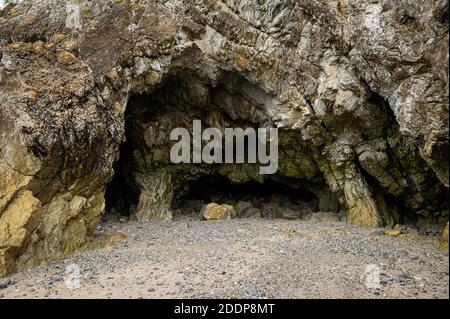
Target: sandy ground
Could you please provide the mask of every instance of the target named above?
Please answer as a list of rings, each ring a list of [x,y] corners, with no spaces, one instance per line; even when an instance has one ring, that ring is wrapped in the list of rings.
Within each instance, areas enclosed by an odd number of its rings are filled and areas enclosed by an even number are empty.
[[[100,226],[97,232],[107,234],[121,232],[128,238],[114,247],[79,253],[63,260],[24,270],[8,278],[0,279],[0,298],[449,298],[449,254],[439,250],[438,240],[435,236],[408,240],[383,236],[382,230],[364,229],[347,226],[341,222],[324,222],[251,219],[210,222],[200,221],[185,217],[181,217],[171,222],[150,222],[146,223],[105,221]]]

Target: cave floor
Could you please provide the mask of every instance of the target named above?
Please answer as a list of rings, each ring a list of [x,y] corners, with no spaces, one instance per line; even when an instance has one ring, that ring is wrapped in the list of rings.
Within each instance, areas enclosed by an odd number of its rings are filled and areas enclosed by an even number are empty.
[[[449,298],[449,254],[440,250],[437,237],[426,236],[414,239],[402,239],[384,236],[382,230],[365,229],[348,226],[342,222],[297,220],[293,221],[255,219],[206,222],[183,216],[169,222],[120,222],[112,218],[103,222],[97,230],[99,234],[123,233],[128,237],[114,247],[78,253],[63,260],[24,270],[8,278],[0,279],[0,298],[7,298],[346,298]],[[76,264],[80,270],[80,287],[72,290],[67,287],[67,265]],[[380,289],[367,288],[367,269],[380,269]]]

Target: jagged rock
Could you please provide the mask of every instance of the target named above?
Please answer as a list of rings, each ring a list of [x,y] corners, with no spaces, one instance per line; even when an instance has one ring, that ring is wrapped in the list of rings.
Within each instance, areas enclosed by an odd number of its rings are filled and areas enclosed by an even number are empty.
[[[316,196],[321,210],[338,212],[341,204],[347,210],[347,223],[370,227],[394,226],[399,220],[401,209],[427,220],[448,220],[448,178],[449,174],[448,109],[448,1],[382,1],[357,0],[353,1],[295,0],[280,1],[150,0],[132,1],[88,0],[70,4],[80,7],[80,17],[69,17],[65,1],[36,0],[5,8],[0,15],[0,276],[42,261],[61,257],[78,249],[87,241],[104,211],[106,187],[113,177],[113,164],[121,157],[124,182],[136,207],[133,217],[139,220],[172,218],[171,202],[184,185],[203,176],[221,175],[236,183],[264,180],[255,165],[171,165],[168,158],[171,145],[168,137],[173,127],[190,127],[193,117],[220,129],[227,127],[278,127],[280,131],[280,152],[279,175],[293,180]]]
[[[204,220],[211,220],[230,219],[235,218],[237,215],[236,211],[233,206],[224,204],[225,205],[221,205],[214,203],[210,203],[203,208],[201,214]]]

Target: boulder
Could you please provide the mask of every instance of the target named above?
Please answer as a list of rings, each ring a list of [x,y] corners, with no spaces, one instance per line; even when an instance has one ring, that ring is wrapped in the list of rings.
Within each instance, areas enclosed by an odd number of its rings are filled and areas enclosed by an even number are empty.
[[[269,219],[273,219],[282,218],[282,210],[280,206],[278,204],[274,203],[264,203],[263,205],[262,203],[261,213],[263,218]]]
[[[214,203],[210,203],[203,208],[201,212],[203,219],[207,220],[211,220],[230,219],[235,218],[237,215],[236,211],[233,206],[224,204],[225,205],[221,205]]]
[[[394,227],[390,229],[385,229],[384,231],[384,235],[390,237],[399,237],[404,234],[408,233],[405,226],[401,226],[398,224]]]
[[[390,237],[399,237],[402,233],[403,232],[399,229],[395,229],[396,228],[392,229],[387,229],[384,231],[384,235]]]
[[[254,207],[252,203],[248,201],[239,201],[235,206],[236,213],[239,218],[260,218],[261,216],[261,210],[255,207]]]
[[[253,207],[252,206],[244,209],[239,216],[239,218],[260,218],[262,217],[261,210],[255,207]]]

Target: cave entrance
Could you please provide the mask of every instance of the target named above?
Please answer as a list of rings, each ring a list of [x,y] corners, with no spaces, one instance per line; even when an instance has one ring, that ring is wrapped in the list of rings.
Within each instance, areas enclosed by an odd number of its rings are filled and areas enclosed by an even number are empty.
[[[211,79],[192,70],[174,70],[151,92],[131,95],[125,114],[125,128],[126,142],[120,149],[120,159],[114,166],[114,177],[106,189],[106,211],[117,215],[134,216],[139,220],[164,219],[179,215],[199,215],[203,206],[210,203],[229,204],[236,208],[239,217],[259,216],[271,218],[298,218],[317,211],[338,213],[340,208],[337,198],[330,190],[308,151],[307,142],[302,142],[299,131],[281,132],[280,139],[280,172],[262,180],[258,165],[240,164],[173,164],[170,160],[170,152],[174,142],[169,138],[174,128],[183,128],[192,133],[194,120],[201,120],[205,127],[213,127],[222,132],[227,128],[259,128],[276,127],[268,113],[279,102],[276,97],[237,74],[221,70]],[[315,173],[304,174],[303,169]]]

